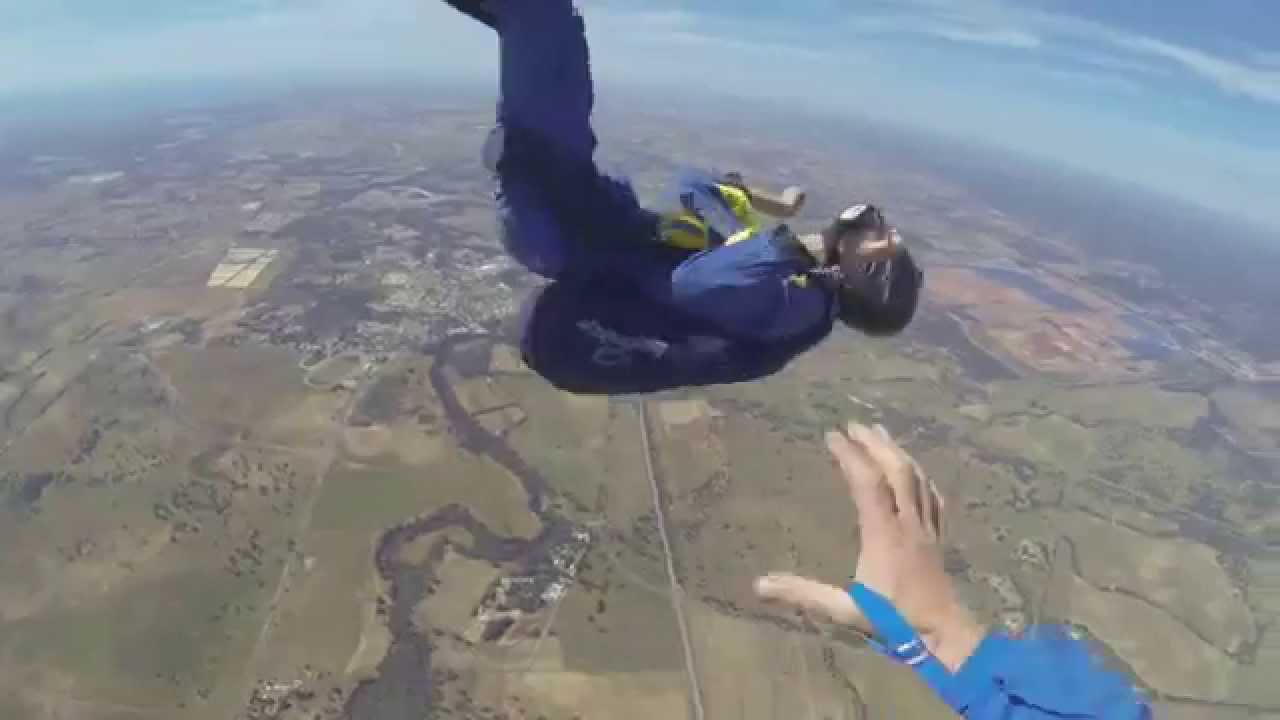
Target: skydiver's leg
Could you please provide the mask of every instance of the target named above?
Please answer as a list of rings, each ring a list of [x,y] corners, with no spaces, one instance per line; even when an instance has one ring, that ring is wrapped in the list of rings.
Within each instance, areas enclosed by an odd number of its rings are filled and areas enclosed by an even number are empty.
[[[589,52],[583,19],[575,10],[572,0],[491,0],[488,4],[495,16],[501,40],[501,100],[497,119],[508,135],[508,146],[518,143],[536,143],[544,146],[542,151],[560,160],[580,167],[591,164],[596,142],[590,119],[594,103],[594,90],[589,63]]]
[[[594,265],[596,250],[620,235],[626,238],[652,233],[657,223],[640,207],[628,183],[602,175],[592,160],[597,142],[590,120],[595,99],[584,23],[570,0],[447,0],[452,5],[498,30],[501,44],[501,96],[496,127],[486,148],[486,162],[498,174],[498,196],[504,241],[509,252],[533,272],[553,277]]]
[[[590,185],[598,175],[593,161],[596,139],[589,120],[595,100],[584,24],[570,0],[501,0],[491,3],[501,41],[501,96],[496,127],[489,143],[499,148],[489,153],[498,177],[498,198],[504,243],[508,251],[533,272],[552,278],[573,270],[581,255],[579,221],[584,205],[581,188]]]

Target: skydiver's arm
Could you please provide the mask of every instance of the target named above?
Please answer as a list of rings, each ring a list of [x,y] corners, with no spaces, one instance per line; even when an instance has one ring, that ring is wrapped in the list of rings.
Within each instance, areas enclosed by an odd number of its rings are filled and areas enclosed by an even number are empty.
[[[731,172],[724,174],[720,182],[737,187],[746,194],[755,210],[775,218],[784,219],[794,217],[803,207],[808,196],[803,188],[792,186],[785,189],[781,194],[775,193],[761,187],[747,184],[740,173]]]
[[[798,187],[789,187],[779,194],[754,186],[744,186],[751,200],[753,206],[757,211],[776,218],[785,219],[793,217],[800,212],[806,202],[807,196],[804,190]]]

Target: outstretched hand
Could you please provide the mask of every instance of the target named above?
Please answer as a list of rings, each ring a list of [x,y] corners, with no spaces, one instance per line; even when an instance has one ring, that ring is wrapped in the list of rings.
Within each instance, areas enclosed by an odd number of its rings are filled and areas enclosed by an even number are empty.
[[[851,422],[845,432],[835,431],[826,434],[827,445],[836,460],[856,508],[859,521],[861,548],[856,565],[855,580],[889,600],[921,637],[934,656],[954,673],[972,653],[985,632],[959,601],[944,567],[941,541],[944,500],[918,464],[879,425],[873,429]],[[764,601],[825,616],[834,622],[874,631],[845,589],[819,581],[787,574],[772,574],[756,580],[756,592]]]

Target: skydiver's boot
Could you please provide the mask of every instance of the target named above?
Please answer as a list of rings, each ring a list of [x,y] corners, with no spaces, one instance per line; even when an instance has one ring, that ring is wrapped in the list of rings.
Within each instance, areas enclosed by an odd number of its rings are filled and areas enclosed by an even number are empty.
[[[493,29],[497,30],[497,16],[489,6],[488,0],[444,0],[448,5]]]

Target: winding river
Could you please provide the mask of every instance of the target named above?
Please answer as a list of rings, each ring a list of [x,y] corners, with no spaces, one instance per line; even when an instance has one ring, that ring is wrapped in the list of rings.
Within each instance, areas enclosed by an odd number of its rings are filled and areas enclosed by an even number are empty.
[[[478,338],[474,336],[460,336],[443,341],[433,349],[435,360],[429,378],[443,405],[451,431],[465,450],[490,458],[511,472],[522,484],[528,496],[530,509],[540,518],[542,529],[532,540],[499,536],[476,519],[467,508],[454,504],[390,530],[381,537],[376,550],[376,569],[390,588],[388,623],[393,642],[378,669],[377,677],[360,683],[347,699],[344,715],[352,720],[417,720],[430,715],[438,699],[432,665],[432,639],[414,628],[414,609],[437,581],[435,570],[445,553],[444,542],[436,543],[425,564],[404,563],[401,550],[418,538],[454,527],[467,531],[473,539],[469,547],[453,547],[464,556],[495,562],[531,565],[568,537],[574,528],[568,520],[548,508],[546,480],[502,438],[486,430],[466,411],[449,381],[446,370],[453,365],[457,348]]]

